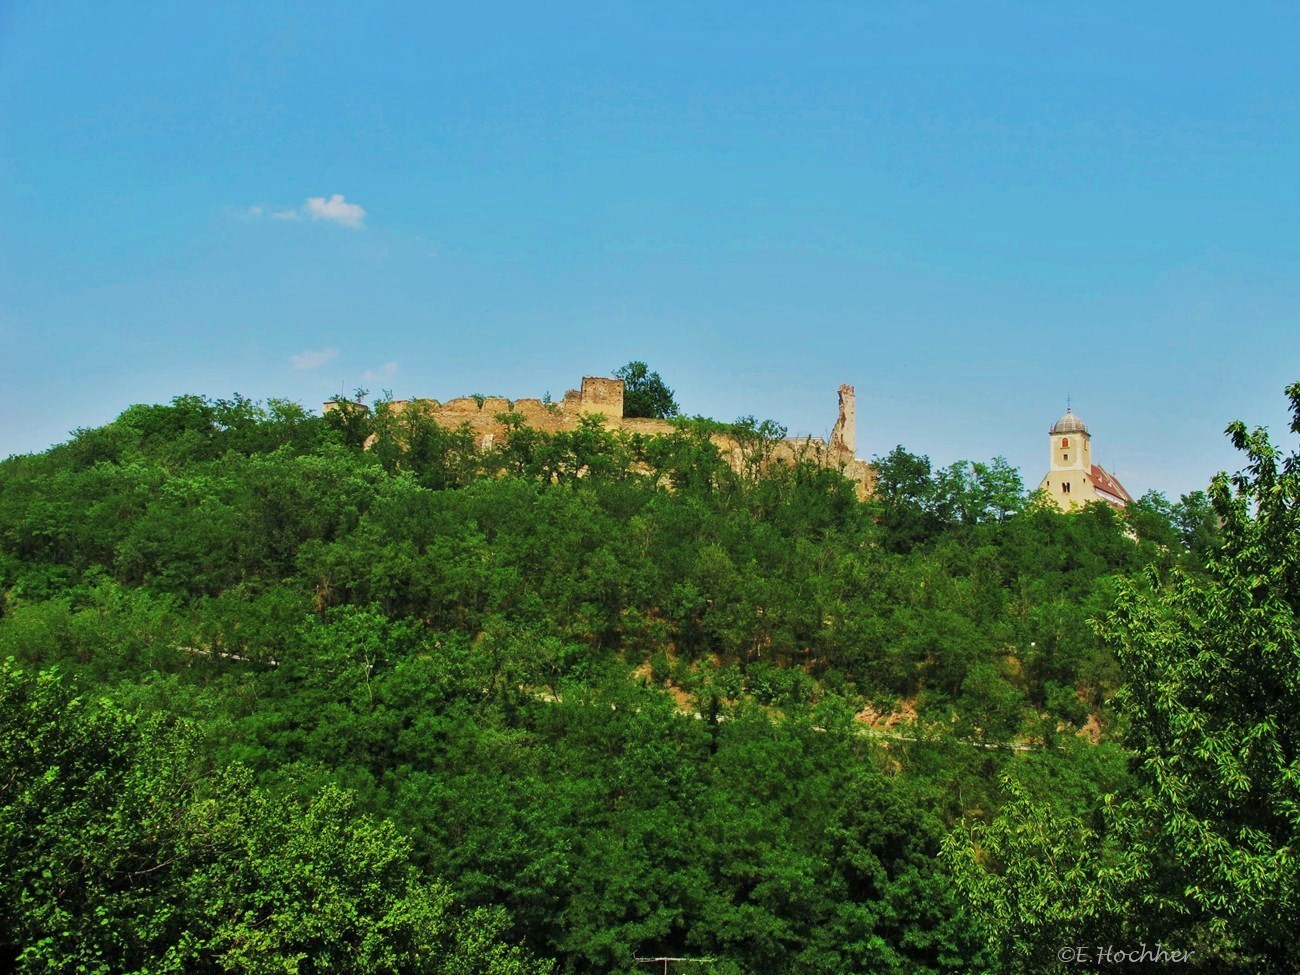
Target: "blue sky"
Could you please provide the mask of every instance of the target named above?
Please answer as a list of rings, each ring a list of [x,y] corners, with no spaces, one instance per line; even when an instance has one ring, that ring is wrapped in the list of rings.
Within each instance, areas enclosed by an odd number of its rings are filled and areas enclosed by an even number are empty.
[[[773,417],[798,433],[828,433],[839,382],[857,386],[862,457],[903,444],[940,464],[1005,455],[1036,485],[1046,463],[1047,429],[1070,397],[1094,432],[1094,457],[1138,493],[1154,487],[1176,497],[1238,461],[1221,430],[1236,417],[1290,440],[1282,388],[1300,376],[1300,7],[1278,4],[805,3],[291,4],[66,3],[0,2],[0,455],[37,450],[138,403],[186,393],[289,397],[312,407],[342,388],[391,389],[396,396],[551,395],[638,358],[660,371],[691,414]]]

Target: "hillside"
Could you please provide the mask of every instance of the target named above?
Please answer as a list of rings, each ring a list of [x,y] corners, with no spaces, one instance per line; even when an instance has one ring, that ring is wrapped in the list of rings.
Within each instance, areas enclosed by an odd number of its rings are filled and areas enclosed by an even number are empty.
[[[0,859],[0,958],[16,971],[63,970],[92,957],[97,971],[633,972],[638,956],[700,956],[712,973],[1038,971],[1054,945],[1176,939],[1208,960],[1283,972],[1287,955],[1252,923],[1161,893],[1172,871],[1079,897],[1069,871],[1036,880],[1050,909],[1010,908],[1001,881],[1049,853],[1018,843],[1017,815],[1056,824],[1040,838],[1080,863],[1113,863],[1123,838],[1155,828],[1111,816],[1105,798],[1146,796],[1149,711],[1133,694],[1144,606],[1221,583],[1235,525],[1251,525],[1250,477],[1215,497],[1141,498],[1123,517],[1101,504],[1069,516],[1027,494],[1017,472],[998,459],[938,469],[902,448],[875,459],[876,491],[866,502],[837,470],[809,463],[761,464],[775,430],[752,422],[728,428],[757,461],[747,468],[722,456],[705,421],[674,421],[672,433],[649,437],[587,423],[551,434],[519,424],[487,448],[467,430],[344,410],[317,417],[290,403],[180,397],[167,406],[139,406],[44,453],[0,464],[0,737]],[[1134,902],[1166,903],[1134,928]]]

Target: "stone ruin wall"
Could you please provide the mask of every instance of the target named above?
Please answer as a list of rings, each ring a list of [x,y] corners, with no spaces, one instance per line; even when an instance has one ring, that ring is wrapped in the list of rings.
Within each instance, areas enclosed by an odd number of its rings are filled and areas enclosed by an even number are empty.
[[[503,397],[459,397],[443,402],[434,399],[390,400],[388,409],[399,412],[412,408],[421,409],[440,426],[456,428],[467,424],[484,448],[505,439],[510,428],[497,417],[511,413],[519,415],[525,425],[549,434],[578,429],[584,416],[603,415],[605,427],[650,436],[671,434],[677,427],[665,420],[623,417],[623,380],[584,376],[579,390],[568,390],[560,401],[548,404],[537,398],[508,399]],[[844,475],[855,482],[860,499],[870,496],[876,476],[870,464],[856,457],[856,439],[854,386],[840,385],[838,415],[829,443],[821,438],[791,438],[781,441],[770,454],[773,461],[787,463],[805,460],[842,469]],[[732,465],[738,468],[745,462],[740,446],[730,437],[716,434],[711,438]],[[340,401],[327,401],[322,408],[327,413],[340,408]]]

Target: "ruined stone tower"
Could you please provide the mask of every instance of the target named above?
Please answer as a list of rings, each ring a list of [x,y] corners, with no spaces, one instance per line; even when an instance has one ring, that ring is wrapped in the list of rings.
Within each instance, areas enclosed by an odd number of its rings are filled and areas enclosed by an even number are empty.
[[[585,415],[600,413],[608,419],[621,419],[624,414],[624,380],[599,377],[584,376],[581,383],[580,402],[580,411]]]
[[[852,460],[856,455],[855,389],[850,385],[840,385],[838,393],[839,405],[837,419],[832,432],[830,446],[833,453],[846,460]]]

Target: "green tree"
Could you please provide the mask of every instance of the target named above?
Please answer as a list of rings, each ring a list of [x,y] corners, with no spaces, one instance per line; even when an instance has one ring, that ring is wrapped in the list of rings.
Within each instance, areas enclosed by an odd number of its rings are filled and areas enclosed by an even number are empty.
[[[1005,744],[1015,737],[1022,719],[1023,697],[1008,683],[996,664],[981,662],[971,667],[962,685],[956,708],[959,718],[957,726],[960,733],[973,737],[984,743]]]
[[[327,427],[335,432],[347,446],[359,449],[363,447],[373,431],[373,416],[364,401],[369,391],[359,388],[354,391],[352,399],[345,399],[341,397],[335,401],[335,408],[326,414],[324,420]]]
[[[1176,528],[1186,548],[1199,559],[1203,560],[1218,546],[1220,533],[1218,521],[1208,495],[1202,490],[1183,495],[1172,508],[1172,517]]]
[[[1127,935],[1124,923],[1129,874],[1120,842],[1101,836],[1080,818],[1055,808],[1053,804],[1030,794],[1008,777],[1003,784],[1010,800],[990,822],[971,820],[956,827],[944,841],[943,854],[961,898],[969,904],[977,927],[994,957],[988,971],[1032,974],[1051,970],[1061,948],[1083,944],[1124,943]],[[1141,940],[1156,940],[1143,931]]]
[[[499,940],[505,922],[499,912],[483,911],[460,917],[445,886],[422,877],[409,860],[410,846],[391,824],[360,816],[349,793],[330,785],[303,800],[283,801],[254,786],[246,768],[211,769],[201,758],[201,734],[191,722],[128,713],[108,701],[88,702],[56,674],[27,675],[8,662],[0,666],[0,911],[0,970],[30,972],[247,972],[426,973],[430,975],[542,975],[550,969]]]
[[[645,362],[632,361],[616,370],[614,376],[624,381],[624,417],[666,419],[678,416],[680,411],[673,392],[663,381],[657,372],[651,372]]]
[[[1222,532],[1222,546],[1211,555],[1204,576],[1177,572],[1167,589],[1124,582],[1116,605],[1100,629],[1113,647],[1127,680],[1116,702],[1127,717],[1143,790],[1129,811],[1151,828],[1150,861],[1165,871],[1164,886],[1177,894],[1176,910],[1203,928],[1213,951],[1259,971],[1300,971],[1300,864],[1294,853],[1300,843],[1300,510],[1300,451],[1284,458],[1262,428],[1251,431],[1237,421],[1227,431],[1235,446],[1246,453],[1247,465],[1239,474],[1215,476],[1208,494]],[[1300,382],[1287,388],[1293,414],[1290,430],[1300,434]]]
[[[1141,541],[1153,543],[1163,550],[1182,548],[1182,541],[1173,521],[1173,510],[1167,499],[1161,492],[1150,490],[1125,508],[1125,518],[1129,527]]]
[[[885,535],[887,547],[896,552],[910,552],[913,546],[931,538],[942,524],[935,510],[936,486],[929,456],[914,455],[900,445],[887,455],[874,457],[872,461],[877,477],[871,503]]]
[[[1010,465],[1005,458],[998,457],[989,463],[960,461],[936,473],[934,508],[945,521],[959,521],[965,524],[977,524],[992,521],[1004,521],[1023,507],[1025,498],[1024,486],[1018,470]]]

